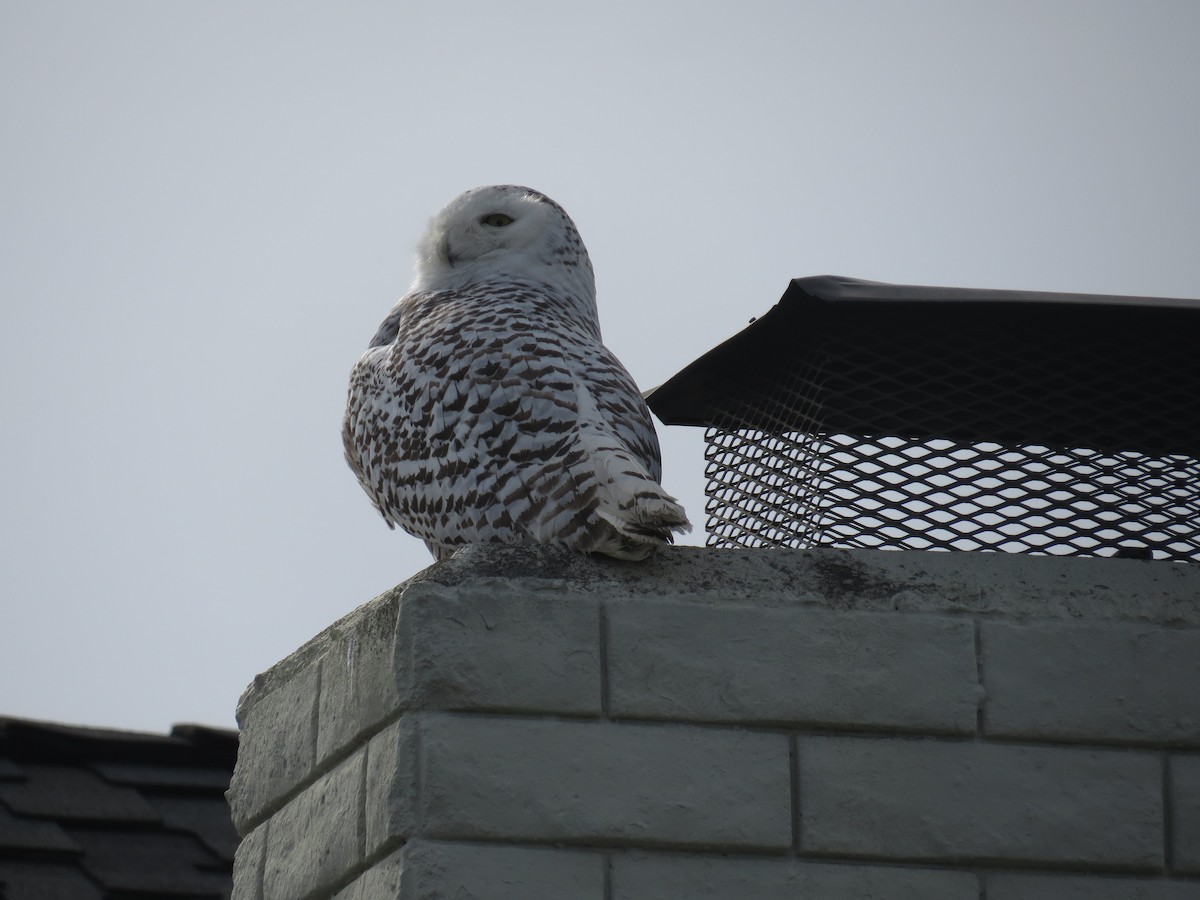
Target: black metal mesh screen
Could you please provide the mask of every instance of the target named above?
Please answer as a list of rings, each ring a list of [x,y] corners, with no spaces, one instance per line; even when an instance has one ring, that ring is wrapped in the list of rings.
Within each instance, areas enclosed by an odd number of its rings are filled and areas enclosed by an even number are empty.
[[[706,432],[708,544],[712,546],[839,547],[973,550],[1110,556],[1122,548],[1144,548],[1156,558],[1200,559],[1200,462],[1187,456],[1146,457],[1136,453],[1107,453],[1085,450],[881,437],[866,439],[844,435],[772,434],[751,430],[724,431],[710,427]]]
[[[1163,326],[1138,327],[1129,309],[1039,311],[1036,326],[1017,330],[1002,324],[1010,309],[991,319],[961,304],[924,317],[893,305],[874,311],[875,328],[856,328],[853,319],[833,319],[837,306],[822,321],[804,321],[819,336],[788,344],[785,336],[772,336],[773,347],[754,361],[755,374],[731,384],[705,382],[707,531],[709,546],[944,549],[1200,560],[1200,406],[1200,350],[1194,334]]]

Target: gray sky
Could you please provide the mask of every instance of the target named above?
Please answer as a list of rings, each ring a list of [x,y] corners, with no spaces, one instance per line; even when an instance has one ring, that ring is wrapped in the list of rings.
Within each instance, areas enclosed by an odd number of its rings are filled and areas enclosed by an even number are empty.
[[[160,731],[182,720],[230,726],[237,697],[249,680],[336,619],[431,562],[421,542],[385,527],[342,462],[339,429],[348,370],[411,278],[412,247],[431,214],[462,189],[486,183],[522,182],[550,194],[573,215],[593,256],[605,339],[644,388],[656,385],[771,306],[794,276],[829,273],[905,283],[1200,297],[1200,4],[1194,0],[970,2],[678,2],[318,3],[0,0],[0,288],[5,310],[0,335],[0,603],[0,714]],[[703,524],[702,434],[660,427],[668,486]]]

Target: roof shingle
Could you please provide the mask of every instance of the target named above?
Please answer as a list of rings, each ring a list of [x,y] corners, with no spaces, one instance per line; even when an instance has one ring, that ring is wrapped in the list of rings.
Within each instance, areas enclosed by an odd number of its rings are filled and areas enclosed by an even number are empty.
[[[0,717],[0,896],[8,900],[102,900],[114,898],[228,898],[231,892],[233,854],[238,842],[224,795],[236,759],[237,732],[196,726],[176,726],[169,736],[86,728]]]

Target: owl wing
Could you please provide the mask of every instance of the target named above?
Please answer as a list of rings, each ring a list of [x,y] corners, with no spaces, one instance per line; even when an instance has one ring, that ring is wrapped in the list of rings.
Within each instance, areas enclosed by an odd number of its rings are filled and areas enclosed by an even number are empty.
[[[640,558],[686,524],[681,508],[658,487],[659,452],[650,417],[628,374],[604,347],[512,320],[503,334],[489,328],[486,320],[433,329],[367,352],[354,369],[343,433],[348,463],[385,519],[426,540],[433,547],[492,541],[552,542],[618,555],[631,540]]]

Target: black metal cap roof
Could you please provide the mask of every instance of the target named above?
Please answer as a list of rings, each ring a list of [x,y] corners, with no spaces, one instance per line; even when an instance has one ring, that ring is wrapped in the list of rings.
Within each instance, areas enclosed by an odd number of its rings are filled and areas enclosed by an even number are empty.
[[[739,333],[705,354],[646,396],[651,408],[665,424],[728,427],[740,394],[766,394],[781,372],[822,347],[821,428],[836,433],[1129,450],[1163,454],[1200,452],[1200,300],[894,285],[837,276],[794,278],[779,303]],[[812,422],[797,420],[786,427],[804,431]],[[1161,426],[1165,418],[1174,421],[1167,434]]]
[[[57,900],[98,900],[113,897],[228,898],[231,892],[233,855],[238,842],[225,797],[236,756],[237,731],[180,725],[165,735],[87,728],[0,717],[0,896],[10,900],[53,897]]]

